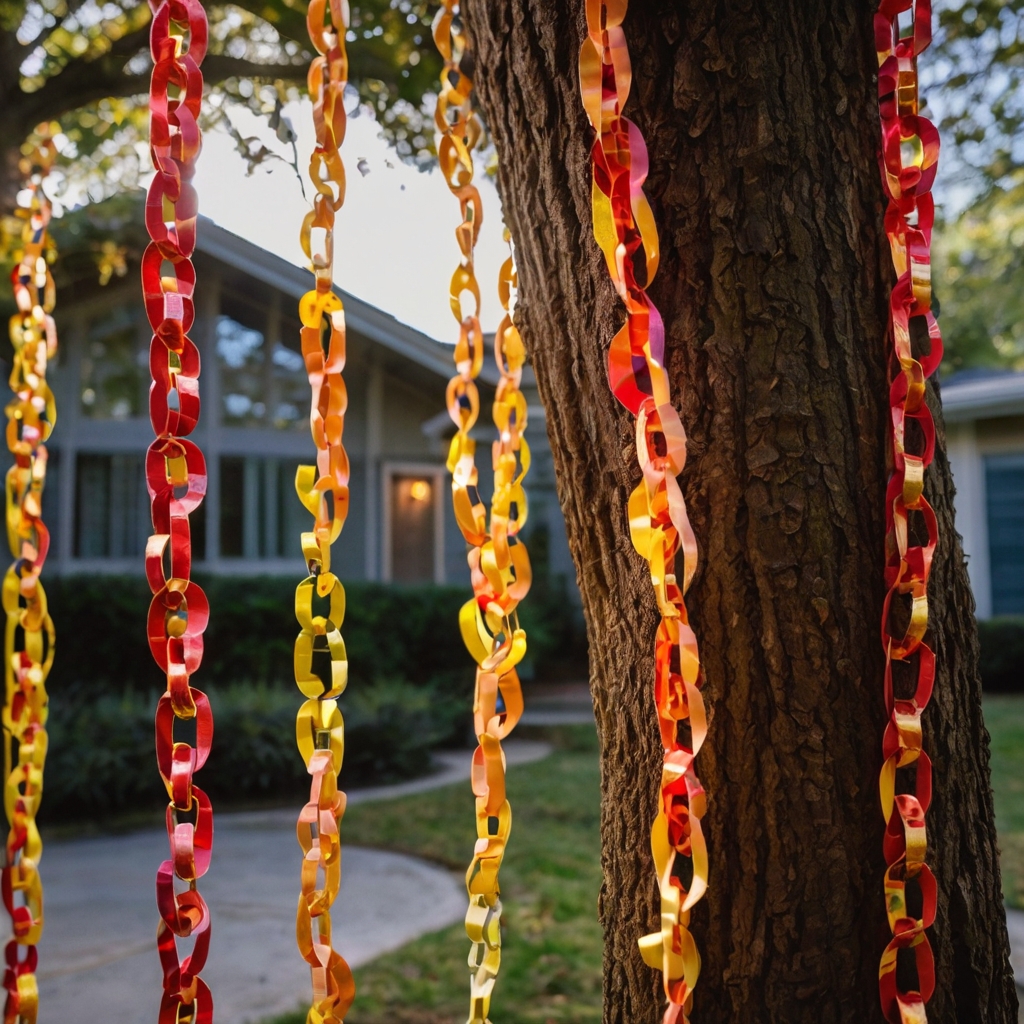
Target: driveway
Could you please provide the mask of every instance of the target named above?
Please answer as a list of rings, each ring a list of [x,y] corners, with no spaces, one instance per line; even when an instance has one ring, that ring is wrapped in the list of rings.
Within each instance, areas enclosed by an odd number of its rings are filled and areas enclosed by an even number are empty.
[[[161,979],[155,944],[156,920],[154,881],[157,865],[169,855],[165,831],[149,830],[127,835],[47,843],[42,861],[46,900],[46,927],[40,946],[40,1024],[70,1024],[94,1020],[109,1024],[138,1024],[156,1019]],[[217,815],[213,865],[200,884],[213,918],[211,951],[204,975],[214,994],[217,1024],[248,1024],[298,1007],[310,992],[309,970],[295,948],[295,917],[301,854],[295,835],[297,809]],[[355,967],[413,939],[464,918],[466,902],[464,883],[455,874],[414,857],[346,846],[343,855],[342,886],[332,914],[334,945]],[[469,752],[441,755],[441,771],[415,782],[350,794],[350,803],[387,799],[469,778]],[[509,765],[541,759],[551,751],[547,743],[506,743]]]

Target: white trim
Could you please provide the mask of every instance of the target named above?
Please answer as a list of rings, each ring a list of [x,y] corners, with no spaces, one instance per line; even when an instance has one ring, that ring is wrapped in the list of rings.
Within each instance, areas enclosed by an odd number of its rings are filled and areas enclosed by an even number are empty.
[[[942,407],[945,421],[950,423],[973,419],[983,419],[1024,414],[1024,373],[1007,373],[959,382],[955,380],[941,388]]]
[[[950,423],[947,432],[947,452],[956,488],[955,507],[955,526],[961,537],[970,580],[976,603],[976,611],[978,619],[989,619],[992,614],[992,601],[988,528],[987,485],[984,457],[978,443],[975,420]]]
[[[257,559],[237,557],[197,560],[192,563],[193,574],[201,574],[244,577],[261,575],[294,577],[303,574],[304,564],[300,555],[290,558],[279,557]],[[125,576],[140,577],[144,575],[144,560],[141,556],[112,558],[108,557],[62,559],[59,564],[59,570],[55,575]]]
[[[392,483],[395,476],[420,476],[433,478],[434,524],[433,565],[434,584],[445,583],[444,540],[444,483],[447,478],[447,468],[442,464],[421,462],[387,461],[381,464],[381,579],[385,582],[392,582],[393,558],[391,547],[391,530],[392,522],[391,495]]]
[[[366,391],[365,437],[363,458],[364,464],[364,574],[368,582],[382,578],[383,567],[378,555],[381,550],[381,535],[379,531],[381,516],[378,500],[378,486],[375,476],[382,452],[384,405],[384,386],[383,371],[379,359],[373,358],[370,363]]]

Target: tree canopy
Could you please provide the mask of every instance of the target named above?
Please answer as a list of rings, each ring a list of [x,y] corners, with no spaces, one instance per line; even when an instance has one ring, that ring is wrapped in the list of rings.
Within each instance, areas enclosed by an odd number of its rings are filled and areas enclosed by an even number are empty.
[[[75,162],[79,178],[90,177],[95,199],[134,181],[144,156],[145,100],[151,69],[148,47],[150,7],[139,0],[1,0],[0,5],[0,147],[13,153],[40,122],[58,122],[61,134],[61,158],[66,165]],[[232,103],[272,117],[283,101],[303,87],[311,55],[305,20],[305,5],[299,0],[244,0],[240,3],[209,5],[210,49],[202,67],[207,89],[206,122],[226,119]],[[351,78],[362,102],[371,105],[401,156],[414,159],[430,152],[433,142],[422,110],[441,69],[431,38],[428,0],[361,0],[352,7],[349,32]],[[264,155],[257,145],[246,155],[258,161]],[[277,136],[287,141],[287,126]]]
[[[945,189],[964,209],[940,225],[937,249],[940,271],[936,281],[948,351],[945,373],[976,366],[1024,366],[1024,340],[1020,319],[1024,266],[1016,252],[1024,218],[1024,146],[1019,137],[1024,115],[1024,0],[940,0],[936,42],[927,57],[928,98],[943,130]],[[148,51],[150,8],[143,0],[0,0],[0,149],[5,154],[3,204],[8,210],[14,193],[18,149],[39,122],[57,122],[61,136],[61,159],[90,199],[102,199],[134,184],[146,166],[145,99],[151,67]],[[208,5],[212,45],[202,68],[207,83],[206,126],[219,122],[231,132],[248,167],[276,157],[291,161],[291,128],[281,116],[281,105],[302,92],[310,57],[303,0],[240,0],[236,3]],[[430,36],[433,0],[358,0],[352,4],[349,34],[353,107],[358,101],[372,108],[386,136],[402,158],[428,164],[434,151],[430,110],[441,65]],[[242,106],[269,119],[266,138],[245,137],[234,128],[232,112]]]

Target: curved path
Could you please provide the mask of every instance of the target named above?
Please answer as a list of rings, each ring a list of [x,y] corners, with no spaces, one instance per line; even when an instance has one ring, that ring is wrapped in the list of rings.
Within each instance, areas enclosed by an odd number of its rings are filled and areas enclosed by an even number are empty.
[[[96,1020],[108,1024],[135,1024],[156,1019],[161,974],[155,947],[156,917],[153,876],[160,861],[168,856],[165,832],[149,830],[128,835],[47,843],[42,863],[46,893],[46,928],[40,947],[40,1024]],[[297,1008],[307,994],[310,976],[295,947],[295,914],[300,854],[294,833],[295,810],[218,815],[213,863],[201,886],[214,918],[211,952],[204,976],[214,992],[217,1024],[245,1024]],[[465,885],[454,874],[417,858],[348,846],[344,849],[343,880],[333,917],[335,946],[356,967],[419,936],[460,920],[465,914]],[[462,752],[440,755],[441,771],[415,782],[349,794],[351,803],[391,798],[468,779],[470,754]],[[506,746],[509,765],[537,760],[551,752],[547,743],[508,742]]]

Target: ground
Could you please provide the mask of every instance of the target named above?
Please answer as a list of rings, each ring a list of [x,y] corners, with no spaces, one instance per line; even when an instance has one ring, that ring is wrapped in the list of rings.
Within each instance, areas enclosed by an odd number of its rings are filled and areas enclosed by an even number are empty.
[[[513,831],[502,874],[506,911],[503,967],[494,998],[504,1024],[594,1024],[601,1018],[601,935],[596,916],[600,881],[599,780],[595,737],[587,727],[549,730],[560,746],[549,760],[513,769],[509,776],[509,795],[513,808]],[[358,997],[347,1024],[460,1024],[465,1018],[468,986],[467,941],[461,924],[424,937],[356,971]],[[464,785],[378,805],[352,807],[343,824],[348,843],[418,854],[461,871],[473,842],[471,800]],[[1004,890],[1009,905],[1024,909],[1024,696],[992,696],[985,699],[986,722],[992,737],[992,776],[1003,857]],[[268,1024],[304,1024],[305,1011],[276,1019]]]

